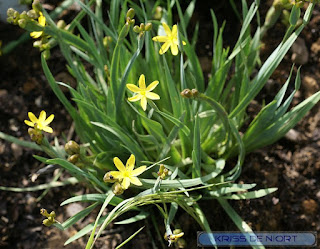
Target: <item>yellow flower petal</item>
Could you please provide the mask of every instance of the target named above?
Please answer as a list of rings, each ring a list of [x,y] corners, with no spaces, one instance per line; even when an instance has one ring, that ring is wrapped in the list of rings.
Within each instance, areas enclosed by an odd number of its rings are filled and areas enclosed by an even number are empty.
[[[147,109],[147,98],[144,96],[142,96],[141,101],[141,106],[144,111]]]
[[[177,55],[179,51],[178,48],[179,47],[175,44],[171,44],[171,51],[173,55]]]
[[[32,38],[36,39],[40,37],[41,37],[41,36],[43,32],[41,31],[37,32],[39,31],[34,31],[36,32],[31,32],[30,35]]]
[[[130,177],[130,182],[135,185],[140,186],[142,185],[141,181],[136,177]]]
[[[35,115],[31,112],[28,112],[28,116],[31,121],[31,122],[36,123],[38,122],[38,120]]]
[[[133,84],[126,84],[126,87],[131,91],[135,93],[140,93],[141,90],[135,85]]]
[[[43,123],[44,125],[48,125],[49,124],[53,121],[54,117],[54,114],[51,114]]]
[[[128,189],[130,185],[130,178],[129,177],[125,177],[121,183],[122,188],[124,189]]]
[[[183,43],[181,44],[186,45],[186,42],[184,41],[181,42]]]
[[[157,36],[152,38],[153,41],[162,42],[167,42],[168,41],[168,37],[166,36]]]
[[[160,98],[161,97],[157,94],[152,92],[146,92],[146,98],[153,100],[159,100]]]
[[[165,42],[161,47],[159,51],[160,56],[161,55],[165,53],[169,48],[171,44],[169,41],[167,42]]]
[[[53,129],[52,128],[48,126],[45,126],[41,129],[44,131],[49,133],[53,133]]]
[[[159,81],[154,81],[149,85],[148,86],[146,89],[147,92],[149,92],[153,90],[159,83]]]
[[[120,172],[124,172],[126,171],[125,167],[122,162],[118,157],[114,157],[114,158],[113,160],[115,165]]]
[[[145,166],[140,166],[140,167],[134,170],[133,170],[131,175],[133,176],[137,176],[141,174],[145,171],[147,167]]]
[[[145,78],[144,74],[141,74],[139,78],[139,86],[140,90],[145,90],[146,88],[145,82]]]
[[[40,15],[38,19],[38,23],[42,26],[45,26],[46,22],[46,19],[40,11]]]
[[[34,127],[34,123],[30,121],[26,120],[24,120],[25,124],[27,124],[29,126]]]
[[[172,37],[172,35],[171,31],[169,27],[166,23],[162,23],[162,25],[165,31],[166,35],[170,37],[171,35]]]
[[[135,161],[135,157],[132,153],[131,155],[127,161],[126,166],[126,170],[130,172],[134,169]]]
[[[141,94],[138,94],[134,96],[127,99],[131,102],[134,102],[139,100],[143,97],[142,96]]]
[[[113,178],[116,179],[122,179],[123,178],[123,174],[121,172],[117,171],[110,171],[109,174],[112,175]]]
[[[46,118],[46,112],[45,111],[41,111],[39,117],[39,121],[38,119],[39,123],[43,124]]]
[[[173,37],[177,37],[177,25],[173,25],[172,30],[172,35]]]

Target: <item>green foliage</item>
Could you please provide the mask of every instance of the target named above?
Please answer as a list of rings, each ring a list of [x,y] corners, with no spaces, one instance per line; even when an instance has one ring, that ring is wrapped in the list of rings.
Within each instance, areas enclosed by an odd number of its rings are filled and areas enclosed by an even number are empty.
[[[61,229],[65,229],[86,216],[95,208],[102,204],[95,222],[84,228],[68,240],[67,244],[91,232],[86,248],[93,248],[94,243],[108,225],[123,213],[130,211],[140,211],[136,215],[117,224],[129,224],[148,217],[151,211],[143,206],[155,205],[165,220],[166,234],[172,234],[171,226],[176,223],[174,219],[179,207],[193,217],[205,231],[210,231],[209,223],[197,203],[204,199],[217,199],[241,231],[253,232],[228,203],[227,198],[232,200],[259,198],[277,190],[273,188],[248,191],[256,184],[236,184],[245,160],[245,154],[274,142],[286,134],[320,99],[320,91],[288,111],[293,95],[300,87],[300,68],[297,73],[294,92],[284,99],[292,74],[273,100],[264,106],[241,135],[248,118],[246,108],[259,93],[303,29],[309,21],[314,4],[310,4],[304,15],[300,26],[295,26],[300,16],[300,9],[294,5],[290,18],[290,26],[283,40],[254,75],[254,70],[258,68],[261,31],[260,27],[253,31],[250,25],[258,10],[257,0],[248,8],[246,2],[242,1],[243,24],[237,42],[233,48],[225,48],[223,44],[224,24],[219,28],[215,13],[211,11],[214,30],[213,39],[213,55],[211,76],[206,83],[195,49],[196,35],[189,41],[186,32],[197,1],[191,1],[184,13],[178,1],[167,1],[167,7],[162,6],[161,21],[152,17],[161,1],[143,1],[138,5],[130,0],[110,0],[108,18],[102,14],[102,0],[91,1],[86,4],[77,0],[82,10],[66,29],[58,28],[47,12],[43,10],[47,23],[43,30],[45,34],[50,35],[50,45],[59,47],[67,62],[67,68],[78,84],[74,89],[66,82],[56,82],[49,68],[44,51],[41,57],[44,72],[49,84],[74,121],[76,132],[82,145],[78,163],[70,162],[58,143],[53,147],[46,140],[39,146],[26,142],[21,142],[0,132],[1,138],[32,148],[45,151],[52,159],[39,158],[43,163],[59,165],[73,176],[73,182],[88,182],[97,193],[73,197],[65,201],[61,205],[77,202],[89,202],[93,204],[61,224],[54,224]],[[112,162],[114,156],[124,160],[134,153],[138,165],[150,165],[139,179],[141,186],[130,185],[132,197],[125,199],[115,196],[109,183],[103,181],[105,172],[116,169]],[[174,56],[169,52],[159,55],[159,44],[153,41],[152,37],[165,35],[161,22],[173,25],[172,10],[176,9],[179,17],[177,40],[181,56]],[[145,75],[147,82],[160,81],[159,85],[153,91],[160,96],[160,100],[148,99],[147,111],[143,111],[140,105],[126,100],[133,95],[126,87],[127,83],[136,85],[141,74]],[[140,28],[136,34],[132,29],[132,16],[126,13],[131,6],[135,9],[137,23],[153,23],[152,31],[147,31]],[[166,179],[152,177],[161,163],[170,173]],[[88,31],[82,25],[85,16],[91,22]],[[60,87],[66,87],[73,98],[68,99]],[[107,215],[102,214],[108,205],[116,206]],[[65,185],[69,183],[54,181],[49,187]],[[239,157],[234,165],[227,159]],[[27,190],[40,190],[45,186],[40,186]],[[167,210],[168,202],[172,206]]]

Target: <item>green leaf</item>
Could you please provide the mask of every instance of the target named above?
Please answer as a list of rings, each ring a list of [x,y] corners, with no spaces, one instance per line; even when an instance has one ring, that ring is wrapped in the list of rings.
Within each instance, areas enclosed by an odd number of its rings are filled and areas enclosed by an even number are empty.
[[[199,185],[203,184],[219,175],[223,169],[225,165],[225,161],[222,159],[220,159],[216,161],[216,170],[209,174],[204,176],[192,179],[180,180],[163,180],[161,183],[160,189],[171,188],[178,188],[182,187],[185,188]],[[144,187],[149,188],[154,186],[156,180],[144,179],[139,178],[141,182],[142,182]]]
[[[224,196],[221,198],[230,199],[238,200],[243,199],[254,199],[262,197],[274,192],[277,191],[278,188],[270,188],[266,189],[263,189],[255,191],[247,192],[236,194],[235,194]]]
[[[127,239],[118,246],[114,249],[118,249],[125,245],[127,243],[137,235],[145,226],[144,226],[139,229]]]
[[[7,191],[18,192],[22,192],[37,191],[46,189],[54,187],[58,187],[65,186],[71,184],[75,184],[79,182],[75,177],[73,177],[61,182],[57,182],[59,181],[44,184],[36,185],[38,186],[20,188],[18,187],[8,187],[0,186],[0,190]]]
[[[148,212],[142,211],[140,213],[133,217],[120,221],[114,223],[114,224],[119,225],[124,225],[133,223],[147,218],[150,214]]]
[[[243,220],[242,219],[230,205],[227,201],[221,198],[216,199],[218,200],[220,204],[234,223],[242,233],[251,233],[254,237],[254,234],[252,230],[248,224]],[[262,245],[250,245],[255,249],[264,249],[266,248]]]
[[[106,130],[110,132],[119,138],[123,143],[128,150],[137,157],[138,157],[140,161],[145,159],[145,156],[137,142],[127,135],[127,133],[116,127],[107,125],[97,122],[90,122],[93,124]]]
[[[194,126],[193,137],[193,144],[192,159],[193,163],[192,178],[199,177],[201,174],[201,152],[200,135],[200,119],[198,115],[199,114],[196,114],[194,122],[195,122]]]
[[[297,6],[297,4],[294,4],[291,11],[290,15],[289,20],[290,25],[294,26],[296,25],[298,20],[300,17],[301,12],[300,7]]]
[[[64,230],[65,229],[66,229],[74,224],[88,215],[94,208],[98,206],[99,203],[97,202],[87,207],[81,211],[71,217],[61,224]]]
[[[93,241],[96,229],[98,225],[99,220],[102,215],[103,211],[105,210],[107,206],[114,196],[114,194],[110,189],[107,194],[107,197],[104,202],[101,208],[97,217],[94,225],[93,228],[92,232],[88,241],[85,249],[89,249],[93,246],[94,242],[95,241]]]
[[[107,196],[106,194],[84,194],[86,195],[75,196],[68,199],[62,202],[60,205],[61,206],[76,202],[98,202],[103,203],[105,200]],[[118,204],[123,201],[120,197],[115,196],[110,202],[110,205],[116,206]]]
[[[37,150],[42,151],[42,148],[38,145],[36,143],[27,141],[21,140],[15,137],[4,133],[0,131],[0,138],[8,141],[12,143],[14,143],[21,146]]]

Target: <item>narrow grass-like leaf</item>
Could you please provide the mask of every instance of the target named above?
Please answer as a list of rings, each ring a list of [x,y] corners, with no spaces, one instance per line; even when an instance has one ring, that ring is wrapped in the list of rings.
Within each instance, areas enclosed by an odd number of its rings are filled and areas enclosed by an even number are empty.
[[[201,161],[201,152],[200,135],[200,119],[198,115],[196,115],[194,122],[195,122],[193,134],[193,148],[192,155],[193,165],[192,178],[195,178],[201,176],[201,165],[200,167]]]
[[[168,188],[177,188],[182,187],[184,188],[196,186],[204,183],[214,178],[220,174],[223,169],[225,165],[225,161],[221,159],[216,161],[216,170],[213,172],[207,175],[200,177],[192,179],[180,180],[163,180],[160,187],[161,189]],[[144,187],[153,187],[155,182],[155,180],[145,179],[140,179],[143,184]]]
[[[64,229],[66,229],[74,224],[85,217],[92,212],[93,209],[98,206],[99,203],[97,202],[87,207],[81,211],[71,217],[61,224]]]
[[[59,187],[65,186],[71,184],[75,184],[79,182],[75,177],[73,177],[61,182],[57,181],[45,184],[41,184],[36,186],[30,187],[18,188],[20,187],[8,187],[0,186],[0,190],[6,191],[19,192],[29,192],[43,190],[48,188]]]
[[[227,201],[221,198],[216,199],[218,200],[220,204],[238,228],[242,233],[249,233],[253,235],[251,236],[255,236],[255,235],[249,225],[244,221],[242,219],[235,211],[230,205]],[[253,249],[264,249],[266,248],[262,245],[251,245]]]
[[[42,151],[42,148],[38,145],[36,143],[27,141],[21,140],[15,137],[4,133],[0,131],[0,138],[15,144],[28,148],[40,151]]]
[[[267,189],[263,189],[255,191],[248,192],[236,194],[234,194],[227,196],[223,196],[223,198],[228,199],[240,200],[241,199],[253,199],[260,198],[276,191],[277,191],[278,188],[269,188]]]
[[[92,244],[93,246],[93,241],[96,229],[98,225],[99,220],[102,215],[103,211],[105,210],[107,206],[114,196],[114,194],[111,190],[107,193],[107,197],[104,202],[101,208],[97,217],[92,231],[89,239],[87,243],[86,248],[87,249],[91,248]]]
[[[124,225],[133,223],[147,218],[150,214],[148,212],[142,211],[140,213],[133,217],[117,222],[116,222],[113,224],[120,225]]]
[[[143,229],[144,229],[144,226],[139,229],[127,239],[118,246],[114,249],[119,249],[120,248],[130,241],[131,240]]]

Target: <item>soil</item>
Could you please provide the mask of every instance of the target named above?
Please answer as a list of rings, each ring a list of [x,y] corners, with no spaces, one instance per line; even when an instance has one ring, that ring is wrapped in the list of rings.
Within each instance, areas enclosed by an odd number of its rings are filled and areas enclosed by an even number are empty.
[[[319,207],[320,201],[320,112],[318,104],[299,124],[277,143],[249,154],[246,159],[240,181],[246,183],[257,183],[257,188],[277,187],[279,191],[260,199],[230,202],[244,220],[256,231],[316,231],[319,235],[320,229]],[[0,120],[0,131],[28,141],[27,128],[22,121],[27,118],[27,112],[31,111],[37,114],[44,109],[48,114],[55,113],[54,132],[49,139],[62,134],[69,138],[76,139],[72,127],[72,121],[48,85],[42,71],[39,51],[33,47],[30,39],[10,53],[0,57]],[[43,199],[37,200],[42,191],[18,193],[0,191],[0,248],[20,249],[43,248],[51,249],[56,248],[84,248],[86,240],[79,240],[65,247],[63,243],[78,230],[94,220],[96,212],[63,233],[52,227],[48,228],[42,225],[43,218],[39,212],[40,208],[45,208],[49,211],[55,210],[58,220],[63,221],[84,207],[77,204],[60,207],[60,203],[71,196],[90,192],[86,185],[52,188]],[[320,9],[318,5],[314,12],[310,23],[300,36],[295,50],[290,52],[273,75],[257,99],[248,109],[253,118],[260,109],[263,100],[270,101],[286,80],[294,59],[294,76],[301,61],[296,59],[308,54],[301,70],[302,84],[293,101],[295,105],[319,90],[320,54]],[[35,180],[31,177],[44,165],[32,157],[33,154],[42,155],[40,153],[0,140],[0,186],[27,187],[49,182],[52,178],[52,172],[41,175]],[[226,18],[225,39],[226,44],[232,46],[240,28],[240,22],[229,6],[229,1],[219,1],[219,4],[202,4],[199,0],[192,22],[199,21],[202,28],[199,37],[198,53],[204,72],[208,74],[211,69],[207,67],[212,58],[212,25],[209,8],[213,8],[220,24]],[[113,248],[145,224],[146,228],[129,243],[127,248],[134,246],[138,248],[153,248],[148,238],[152,236],[160,249],[162,244],[154,229],[150,220],[136,223],[130,226],[111,225],[96,245],[96,248]],[[212,229],[218,231],[233,231],[238,230],[216,201],[200,203],[210,223]],[[262,59],[266,58],[280,41],[285,31],[285,26],[279,22],[264,38],[264,46],[261,51]],[[187,248],[196,248],[196,231],[200,229],[188,215],[181,213],[177,219],[186,234]],[[56,79],[72,80],[65,67],[65,63],[58,50],[54,50],[48,64]],[[0,22],[0,38],[4,45],[21,36],[24,32],[15,26]],[[261,2],[260,14],[264,17],[271,1]],[[45,1],[48,7],[55,7],[59,1]],[[64,17],[68,18],[73,9],[64,13]],[[157,223],[163,225],[161,220]],[[160,227],[160,233],[164,233]]]

